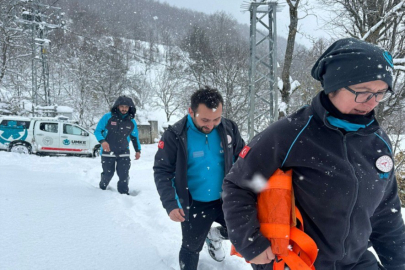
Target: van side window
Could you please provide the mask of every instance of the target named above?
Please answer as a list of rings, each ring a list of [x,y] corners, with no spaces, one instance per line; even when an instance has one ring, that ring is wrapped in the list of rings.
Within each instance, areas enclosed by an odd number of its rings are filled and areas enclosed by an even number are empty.
[[[88,136],[88,133],[84,130],[76,126],[68,124],[64,124],[63,127],[63,132],[64,134],[75,135],[84,136]]]
[[[30,125],[30,121],[26,121],[8,120],[3,120],[0,124],[0,126],[3,126],[13,128],[28,129]]]
[[[58,133],[58,123],[46,123],[42,122],[44,123],[40,123],[40,130],[47,132]]]
[[[17,121],[17,126],[20,126],[24,128],[24,129],[28,129],[30,126],[30,121]]]

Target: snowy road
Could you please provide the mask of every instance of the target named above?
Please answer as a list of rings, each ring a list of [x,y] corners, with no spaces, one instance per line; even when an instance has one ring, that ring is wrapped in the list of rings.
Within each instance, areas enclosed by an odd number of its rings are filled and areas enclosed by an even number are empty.
[[[143,145],[142,156],[140,160],[132,162],[130,186],[130,192],[137,196],[126,196],[118,194],[116,190],[116,175],[112,181],[109,190],[103,191],[98,188],[101,166],[99,159],[72,157],[40,157],[33,155],[22,155],[0,151],[0,270],[73,269],[118,269],[155,270],[178,269],[178,253],[181,242],[181,232],[179,224],[172,222],[162,207],[154,184],[152,166],[157,145]],[[200,256],[199,270],[228,269],[251,269],[243,260],[235,257],[228,257],[223,263],[212,261],[205,247]]]

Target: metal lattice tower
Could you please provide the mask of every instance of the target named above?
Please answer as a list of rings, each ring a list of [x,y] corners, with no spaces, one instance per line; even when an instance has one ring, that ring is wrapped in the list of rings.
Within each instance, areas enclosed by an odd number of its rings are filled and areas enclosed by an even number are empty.
[[[33,105],[51,105],[49,81],[49,54],[51,47],[51,43],[49,39],[47,39],[48,34],[51,30],[63,27],[64,23],[62,19],[62,14],[60,8],[44,4],[41,3],[41,0],[21,0],[16,2],[17,6],[15,17],[16,17],[17,23],[23,25],[26,31],[31,31],[32,75],[32,93]],[[43,99],[39,100],[39,91],[41,88],[43,92]]]
[[[248,129],[249,141],[264,127],[278,119],[278,96],[276,75],[277,69],[277,62],[276,58],[277,46],[276,16],[277,8],[277,2],[264,1],[260,2],[249,2],[241,7],[250,11],[250,58],[249,81],[249,98]]]

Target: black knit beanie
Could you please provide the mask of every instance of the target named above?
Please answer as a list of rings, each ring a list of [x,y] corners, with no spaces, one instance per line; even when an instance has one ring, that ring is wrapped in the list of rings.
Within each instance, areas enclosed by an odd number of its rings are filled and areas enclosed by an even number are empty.
[[[352,38],[347,38],[336,41],[328,48],[317,61],[313,67],[311,73],[312,77],[321,82],[326,94],[336,91],[343,87],[376,80],[381,80],[387,83],[392,92],[393,62],[391,54],[377,46],[363,41]]]

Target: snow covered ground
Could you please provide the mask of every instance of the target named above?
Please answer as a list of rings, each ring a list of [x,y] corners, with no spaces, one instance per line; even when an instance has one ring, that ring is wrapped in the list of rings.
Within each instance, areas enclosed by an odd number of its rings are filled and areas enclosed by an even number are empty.
[[[181,233],[180,224],[171,221],[162,206],[155,187],[152,168],[154,155],[158,145],[142,145],[142,156],[140,160],[132,162],[130,173],[130,193],[137,196],[120,195],[116,190],[117,176],[113,178],[109,190],[103,191],[98,188],[101,169],[100,159],[73,157],[41,157],[33,155],[23,155],[0,151],[0,270],[28,270],[60,269],[103,270],[101,269],[142,270],[150,269],[159,270],[178,269],[178,254],[181,243]],[[205,247],[200,256],[199,270],[228,269],[251,269],[242,259],[229,255],[223,263],[212,260]],[[230,251],[229,240],[225,248]]]
[[[22,155],[0,151],[0,270],[34,270],[55,269],[108,270],[112,269],[129,270],[161,270],[178,269],[178,254],[181,243],[181,234],[180,225],[171,221],[162,207],[154,184],[152,167],[157,145],[143,145],[141,160],[132,161],[130,187],[131,196],[119,195],[116,190],[116,175],[112,181],[109,190],[103,191],[98,188],[101,169],[100,159],[73,157],[40,157],[33,155]],[[199,270],[247,270],[252,268],[242,259],[228,256],[224,262],[218,263],[211,259],[205,247],[200,256]],[[229,242],[226,242],[226,250],[230,250]]]

